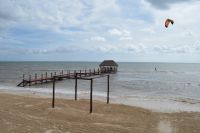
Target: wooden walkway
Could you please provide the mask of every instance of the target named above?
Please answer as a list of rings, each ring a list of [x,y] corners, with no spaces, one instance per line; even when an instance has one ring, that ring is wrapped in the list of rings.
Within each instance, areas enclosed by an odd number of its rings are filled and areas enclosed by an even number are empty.
[[[73,72],[67,71],[67,73],[64,73],[63,71],[58,75],[56,75],[56,71],[53,76],[53,73],[48,74],[47,71],[45,74],[41,74],[41,77],[39,78],[37,78],[37,74],[36,73],[33,79],[31,75],[29,75],[28,79],[25,79],[25,75],[23,73],[23,80],[16,86],[21,87],[30,86],[38,84],[42,84],[46,83],[53,82],[53,80],[58,80],[56,81],[67,79],[72,79],[83,78],[99,75],[107,74],[111,73],[115,73],[116,72],[115,70],[111,70],[107,69],[108,70],[100,71],[98,68],[97,70],[93,69],[93,72],[90,68],[89,70],[78,70],[80,71],[74,70]]]

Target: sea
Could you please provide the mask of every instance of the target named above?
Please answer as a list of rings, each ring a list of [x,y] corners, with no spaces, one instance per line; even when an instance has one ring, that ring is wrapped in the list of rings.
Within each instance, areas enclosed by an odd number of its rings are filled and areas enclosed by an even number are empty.
[[[117,74],[110,74],[110,103],[116,103],[145,108],[157,112],[180,112],[184,111],[195,112],[200,112],[200,64],[196,63],[156,63],[134,62],[117,62],[119,66]],[[75,70],[96,69],[99,67],[100,62],[35,62],[0,62],[0,92],[4,92],[32,94],[42,94],[51,97],[52,93],[52,83],[48,83],[46,84],[22,87],[16,87],[22,80],[24,73],[26,78],[31,74],[33,78],[36,72],[39,78],[42,73],[44,76],[47,71],[49,77],[51,72],[59,74],[62,70],[65,74],[70,70],[71,72]],[[69,79],[56,82],[56,98],[74,99],[74,93],[75,83],[74,79]],[[100,100],[106,103],[107,89],[107,77],[103,77],[93,80],[93,98],[96,100]],[[86,80],[78,80],[78,99],[89,99],[90,95],[90,81]]]

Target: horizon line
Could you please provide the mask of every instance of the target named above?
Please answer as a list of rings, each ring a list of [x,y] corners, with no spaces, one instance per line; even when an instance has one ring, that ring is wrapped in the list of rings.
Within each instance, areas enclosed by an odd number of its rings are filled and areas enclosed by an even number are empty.
[[[97,61],[92,60],[94,61],[87,61],[73,60],[56,60],[58,61],[54,60],[49,60],[51,61],[45,60],[0,60],[0,62],[102,62],[103,60],[99,61],[95,60]],[[175,63],[180,64],[178,63],[182,64],[180,63],[185,64],[200,64],[200,62],[169,62],[165,61],[167,62],[163,61],[164,62],[160,61],[162,62],[156,61],[121,61],[113,60],[120,63]]]

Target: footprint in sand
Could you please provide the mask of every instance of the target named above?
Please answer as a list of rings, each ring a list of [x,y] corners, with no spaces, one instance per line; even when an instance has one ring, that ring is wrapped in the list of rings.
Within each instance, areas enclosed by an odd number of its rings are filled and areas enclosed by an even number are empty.
[[[160,121],[158,125],[158,129],[160,133],[172,133],[172,129],[171,124],[169,121]]]

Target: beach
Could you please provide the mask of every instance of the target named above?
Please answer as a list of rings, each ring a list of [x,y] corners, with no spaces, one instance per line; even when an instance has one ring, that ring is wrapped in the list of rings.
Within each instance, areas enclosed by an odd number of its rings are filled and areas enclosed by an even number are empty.
[[[196,133],[200,132],[200,113],[196,112],[173,112],[175,113],[156,112],[138,107],[128,106],[120,104],[107,104],[103,102],[97,101],[93,101],[93,112],[91,115],[89,112],[89,100],[81,99],[77,101],[64,99],[56,99],[55,104],[55,108],[52,108],[51,105],[52,99],[39,96],[32,94],[27,95],[25,94],[18,94],[1,92],[0,95],[1,100],[0,101],[0,128],[2,133],[9,132],[23,133],[28,132],[57,133],[61,132],[76,133],[81,133],[85,132],[90,133],[106,133],[104,132],[113,133],[126,133],[124,132],[131,133]]]
[[[199,87],[200,73],[200,64],[152,63],[120,63],[120,68],[116,74],[110,74],[110,104],[106,104],[107,78],[95,79],[93,83],[93,114],[89,113],[90,84],[86,81],[78,80],[78,100],[74,101],[75,79],[68,79],[56,82],[55,87],[55,108],[51,108],[52,102],[52,83],[37,84],[32,86],[15,87],[22,79],[23,73],[27,79],[29,74],[34,78],[34,74],[43,75],[48,71],[48,74],[72,71],[75,70],[94,68],[98,66],[99,62],[10,62],[1,62],[0,67],[0,125],[0,132],[4,133],[11,132],[21,133],[25,132],[54,133],[64,132],[71,133],[155,133],[200,133],[200,91]],[[155,65],[159,68],[156,72],[152,69]]]
[[[200,0],[87,0],[0,0],[0,133],[200,133],[200,30],[197,28],[200,21],[200,15],[197,14],[200,8]]]

